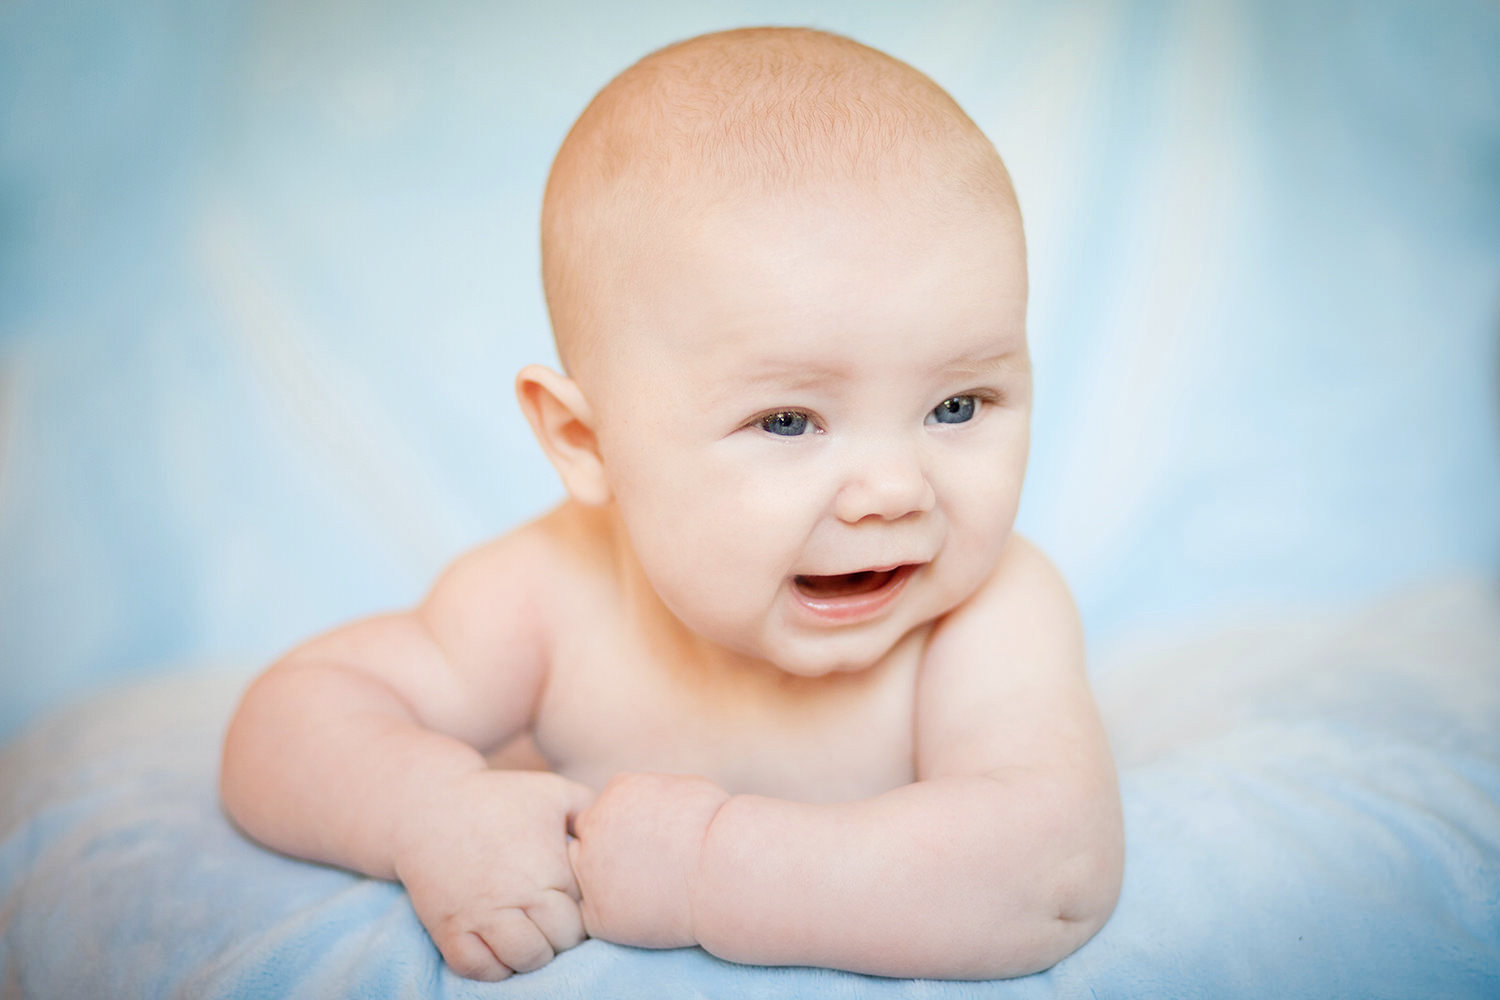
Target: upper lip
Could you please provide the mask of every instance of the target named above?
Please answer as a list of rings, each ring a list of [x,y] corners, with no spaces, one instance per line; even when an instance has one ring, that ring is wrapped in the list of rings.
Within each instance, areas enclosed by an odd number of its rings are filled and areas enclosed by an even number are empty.
[[[863,566],[859,568],[832,572],[807,572],[795,574],[799,577],[821,577],[846,576],[861,573],[878,573],[889,572],[907,566],[915,566],[923,563],[927,560],[903,560],[899,561]]]

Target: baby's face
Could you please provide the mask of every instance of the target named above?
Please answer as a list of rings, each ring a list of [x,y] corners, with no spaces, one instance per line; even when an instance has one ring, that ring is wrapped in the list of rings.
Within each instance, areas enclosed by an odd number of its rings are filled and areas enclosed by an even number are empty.
[[[617,346],[590,387],[605,468],[636,556],[658,595],[683,623],[705,638],[803,676],[861,669],[878,660],[907,632],[944,614],[974,592],[994,567],[1016,512],[1028,453],[1031,382],[1025,335],[1026,274],[1019,222],[1014,214],[954,195],[942,211],[919,210],[873,193],[828,192],[774,197],[688,213],[638,240],[639,262],[607,308],[621,326],[609,338]]]

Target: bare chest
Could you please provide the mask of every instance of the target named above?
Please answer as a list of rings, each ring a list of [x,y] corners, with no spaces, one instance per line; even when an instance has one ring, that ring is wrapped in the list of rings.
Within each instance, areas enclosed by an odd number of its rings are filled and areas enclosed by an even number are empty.
[[[811,802],[843,801],[871,796],[914,781],[913,704],[918,643],[904,643],[869,671],[812,679],[790,677],[771,668],[714,674],[647,649],[629,632],[593,627],[557,642],[546,692],[538,709],[532,736],[552,770],[596,788],[622,771],[659,771],[705,775],[732,793],[753,793]]]

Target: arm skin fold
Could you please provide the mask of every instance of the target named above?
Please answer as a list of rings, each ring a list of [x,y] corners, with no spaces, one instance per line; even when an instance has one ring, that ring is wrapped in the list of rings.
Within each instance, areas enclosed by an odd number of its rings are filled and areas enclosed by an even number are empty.
[[[220,784],[226,812],[248,834],[269,846],[294,855],[387,879],[396,878],[395,858],[402,839],[402,821],[418,811],[427,793],[447,780],[486,770],[484,756],[463,742],[422,727],[402,698],[356,671],[334,663],[291,661],[259,679],[247,693],[228,734]]]
[[[1049,967],[1091,937],[1110,915],[1118,892],[1121,863],[1118,801],[1113,787],[1090,789],[1055,773],[1021,772],[986,776],[940,777],[906,786],[871,799],[835,805],[816,805],[740,795],[723,804],[706,832],[693,892],[694,933],[700,944],[718,957],[746,963],[834,967],[883,976],[982,979],[1023,975]]]

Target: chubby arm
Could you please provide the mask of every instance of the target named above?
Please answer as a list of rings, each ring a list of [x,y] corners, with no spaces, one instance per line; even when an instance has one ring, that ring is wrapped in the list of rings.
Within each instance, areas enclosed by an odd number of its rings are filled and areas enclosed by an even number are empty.
[[[870,799],[827,806],[753,796],[727,796],[703,780],[641,775],[603,792],[596,809],[602,812],[635,781],[659,799],[647,809],[659,819],[634,821],[660,839],[655,855],[676,868],[677,899],[668,894],[651,919],[626,897],[652,899],[649,889],[612,893],[607,878],[596,901],[587,863],[579,874],[590,933],[646,945],[698,943],[720,957],[749,963],[816,965],[889,976],[996,979],[1045,969],[1083,944],[1108,918],[1118,893],[1123,855],[1119,801],[1112,759],[1085,679],[1079,623],[1065,585],[1044,557],[1021,538],[1013,538],[991,583],[941,625],[930,645],[917,696],[917,782]],[[586,864],[591,812],[584,813],[579,826]]]
[[[525,725],[542,681],[542,658],[524,593],[504,593],[507,572],[496,568],[516,546],[502,542],[462,558],[437,581],[424,603],[414,610],[371,618],[336,629],[289,652],[251,684],[230,724],[222,759],[221,794],[228,813],[243,829],[268,845],[293,854],[386,878],[396,876],[392,854],[398,822],[438,779],[482,772],[486,765],[481,751],[504,741]]]
[[[406,883],[419,914],[450,964],[464,974],[491,979],[542,963],[580,936],[573,883],[565,852],[567,818],[591,799],[589,791],[551,774],[491,772],[482,754],[526,728],[545,679],[544,649],[529,587],[539,542],[520,534],[489,544],[454,563],[416,610],[363,620],[319,637],[290,652],[250,685],[230,725],[221,762],[221,798],[230,817],[255,839],[287,853]],[[495,851],[509,834],[510,851]]]

